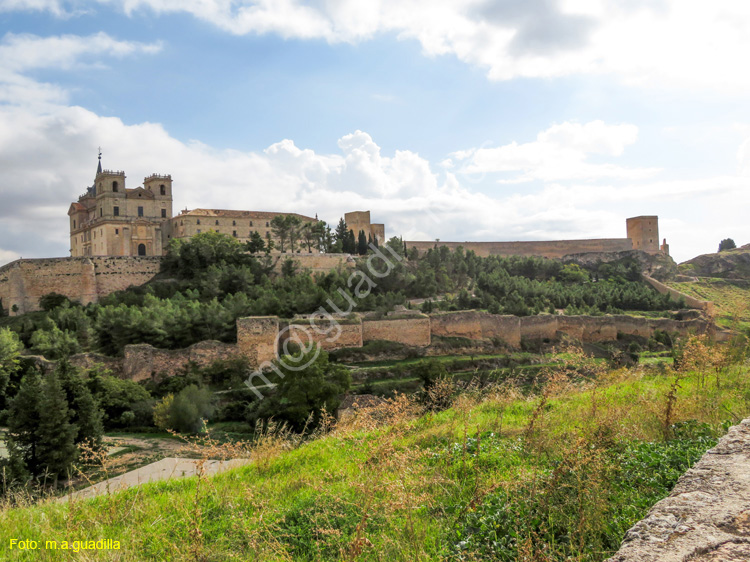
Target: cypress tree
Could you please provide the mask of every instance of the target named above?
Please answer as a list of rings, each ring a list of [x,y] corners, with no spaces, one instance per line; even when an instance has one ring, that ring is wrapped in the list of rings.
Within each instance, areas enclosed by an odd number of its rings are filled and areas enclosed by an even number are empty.
[[[360,230],[359,232],[357,246],[356,250],[359,255],[366,255],[368,248],[367,237],[364,231]]]
[[[349,230],[347,234],[346,240],[346,244],[345,244],[343,249],[344,253],[354,254],[356,251],[356,239],[353,230]]]

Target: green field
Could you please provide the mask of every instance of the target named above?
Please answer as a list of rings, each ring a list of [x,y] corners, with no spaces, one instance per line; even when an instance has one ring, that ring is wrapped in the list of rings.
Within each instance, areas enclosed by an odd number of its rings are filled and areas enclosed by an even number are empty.
[[[739,327],[750,330],[750,282],[744,281],[734,281],[710,278],[702,278],[697,282],[670,282],[669,285],[686,294],[699,299],[713,302],[718,316],[717,322],[724,327],[732,327],[734,323],[739,322]]]
[[[354,416],[330,431],[322,431],[305,442],[285,432],[267,433],[252,445],[254,464],[206,480],[196,478],[146,485],[113,495],[67,505],[48,502],[26,507],[3,507],[0,517],[4,538],[68,541],[107,538],[120,541],[120,551],[89,551],[77,558],[59,550],[9,551],[7,539],[0,544],[1,560],[174,560],[178,561],[281,560],[603,560],[617,549],[625,531],[669,491],[678,477],[710,447],[721,432],[750,413],[750,379],[746,364],[718,370],[706,365],[701,371],[677,375],[667,367],[607,370],[600,364],[573,354],[545,372],[547,384],[538,394],[508,383],[458,393],[448,380],[439,381],[422,401],[403,395],[374,412]]]

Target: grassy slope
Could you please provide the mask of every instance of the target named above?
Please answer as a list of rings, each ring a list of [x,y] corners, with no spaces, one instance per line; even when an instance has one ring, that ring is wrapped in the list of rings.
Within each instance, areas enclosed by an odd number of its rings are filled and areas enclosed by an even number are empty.
[[[153,484],[70,506],[52,503],[0,511],[0,560],[70,560],[72,555],[59,551],[8,552],[8,538],[75,540],[109,538],[122,542],[119,553],[88,551],[84,560],[432,560],[444,557],[472,526],[465,521],[483,520],[493,497],[506,490],[521,502],[526,495],[512,492],[539,488],[541,496],[552,491],[542,485],[557,474],[587,474],[574,506],[588,527],[607,524],[609,538],[577,560],[603,560],[629,526],[643,516],[651,503],[668,492],[666,488],[636,496],[616,486],[603,487],[614,467],[603,464],[602,458],[624,444],[661,441],[663,410],[674,375],[644,375],[642,371],[603,373],[597,385],[561,381],[542,408],[539,398],[501,392],[480,396],[464,396],[450,410],[413,417],[406,399],[384,412],[391,425],[377,427],[369,417],[293,450],[284,451],[284,441],[269,438],[255,453],[256,463],[207,480],[191,479]],[[683,380],[678,390],[675,419],[696,419],[717,426],[731,415],[744,416],[750,411],[750,384],[745,367],[724,375],[720,391],[713,382],[698,390],[698,376]],[[647,468],[647,481],[660,478],[661,461]],[[617,498],[625,506],[612,512],[603,498]],[[695,451],[679,470],[697,458]],[[524,544],[533,549],[531,537]],[[584,498],[583,490],[594,490]],[[560,467],[573,466],[567,473]]]
[[[719,324],[729,328],[736,315],[743,327],[750,327],[750,284],[740,282],[734,283],[721,279],[703,278],[695,282],[668,283],[673,287],[684,293],[697,298],[714,302],[719,318]]]

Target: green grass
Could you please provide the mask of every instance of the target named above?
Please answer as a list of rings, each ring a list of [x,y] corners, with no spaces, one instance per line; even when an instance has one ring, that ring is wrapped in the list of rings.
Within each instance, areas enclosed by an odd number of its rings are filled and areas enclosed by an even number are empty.
[[[206,480],[194,478],[149,484],[120,493],[71,504],[45,503],[0,511],[4,539],[0,544],[0,560],[71,560],[71,555],[60,551],[9,552],[7,538],[50,540],[116,539],[122,544],[117,558],[107,551],[87,551],[86,560],[202,560],[206,561],[253,560],[512,560],[537,554],[539,560],[602,561],[616,549],[626,529],[643,517],[652,504],[668,493],[679,475],[713,444],[716,435],[750,411],[750,379],[747,367],[736,367],[723,374],[720,386],[688,375],[677,390],[675,416],[665,428],[662,412],[675,375],[622,370],[606,372],[592,363],[598,378],[554,379],[543,396],[525,396],[508,386],[457,396],[451,409],[413,414],[414,404],[403,398],[378,414],[388,423],[377,425],[373,418],[364,418],[289,451],[286,441],[267,438],[254,453],[255,463]]]
[[[746,281],[730,281],[722,279],[702,278],[696,282],[690,282],[670,283],[671,286],[688,295],[699,299],[713,302],[717,313],[719,326],[730,327],[734,325],[734,316],[739,322],[739,328],[747,331],[750,327],[750,284]]]

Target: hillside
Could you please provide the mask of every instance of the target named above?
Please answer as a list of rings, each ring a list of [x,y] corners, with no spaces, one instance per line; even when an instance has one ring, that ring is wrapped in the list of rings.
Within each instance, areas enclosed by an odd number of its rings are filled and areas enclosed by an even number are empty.
[[[149,485],[89,501],[64,504],[49,502],[34,507],[4,508],[0,513],[0,525],[7,537],[61,541],[109,539],[120,541],[120,551],[86,551],[86,560],[460,560],[603,560],[618,547],[625,530],[642,517],[656,501],[667,494],[678,477],[710,447],[729,422],[735,422],[750,413],[750,382],[745,365],[716,370],[710,354],[717,352],[696,338],[687,347],[680,364],[697,370],[675,374],[667,369],[610,371],[572,349],[533,386],[506,383],[485,387],[457,387],[440,380],[422,398],[401,396],[374,410],[360,412],[333,428],[326,425],[306,442],[285,431],[267,431],[250,446],[254,464],[211,479],[192,479]],[[0,543],[0,558],[11,560],[69,560],[70,554],[61,550],[9,551],[7,541]],[[216,447],[205,450],[205,457],[217,454]]]
[[[701,255],[682,263],[678,267],[680,274],[689,276],[715,278],[738,279],[750,279],[750,244],[738,248],[710,254]]]

